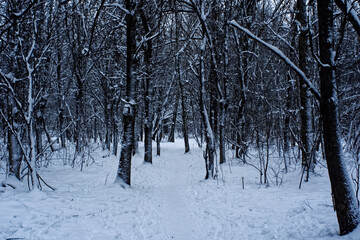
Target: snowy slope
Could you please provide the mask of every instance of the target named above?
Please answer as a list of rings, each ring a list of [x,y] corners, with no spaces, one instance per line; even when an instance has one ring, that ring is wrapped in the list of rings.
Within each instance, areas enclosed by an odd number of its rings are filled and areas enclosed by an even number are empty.
[[[0,193],[0,239],[68,239],[72,240],[85,239],[184,239],[221,239],[227,240],[236,239],[250,240],[285,239],[327,239],[360,239],[360,229],[344,237],[338,236],[338,228],[335,214],[332,209],[329,181],[325,169],[321,177],[312,177],[309,183],[303,184],[302,190],[298,189],[299,173],[286,174],[283,185],[277,187],[272,185],[267,188],[258,184],[258,175],[253,168],[239,165],[235,160],[231,163],[223,166],[223,181],[219,180],[204,181],[204,164],[201,151],[192,143],[191,153],[184,155],[182,141],[178,139],[176,143],[162,143],[162,157],[154,157],[154,165],[142,164],[142,154],[136,155],[133,161],[132,178],[133,187],[125,189],[112,183],[115,179],[118,161],[117,156],[103,158],[104,153],[98,153],[95,164],[84,168],[84,172],[65,166],[52,166],[44,170],[42,175],[51,185],[56,187],[55,193],[50,190],[29,192],[24,187],[19,185],[17,190],[7,189],[4,193]],[[241,178],[245,178],[245,189],[242,189]]]

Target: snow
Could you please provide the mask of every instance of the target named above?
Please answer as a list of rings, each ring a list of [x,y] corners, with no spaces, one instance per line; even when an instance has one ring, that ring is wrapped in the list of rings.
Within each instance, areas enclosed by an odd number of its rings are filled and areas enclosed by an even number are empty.
[[[9,188],[0,193],[0,239],[66,239],[70,240],[89,239],[170,239],[193,240],[210,239],[223,240],[300,239],[334,240],[339,239],[353,240],[360,239],[360,228],[356,229],[353,233],[340,238],[336,217],[332,207],[330,187],[326,169],[317,168],[318,176],[311,176],[310,181],[302,184],[302,189],[298,189],[300,174],[297,170],[285,175],[281,187],[270,182],[270,188],[258,184],[258,173],[253,167],[241,165],[236,159],[228,158],[228,165],[222,165],[223,180],[204,180],[205,172],[202,154],[195,141],[191,141],[191,152],[184,155],[183,140],[177,139],[176,143],[162,143],[162,157],[154,156],[152,165],[143,163],[143,157],[140,153],[133,157],[132,178],[132,187],[124,188],[114,182],[116,176],[118,157],[112,156],[108,157],[108,152],[97,151],[94,164],[84,168],[82,172],[69,166],[58,163],[54,160],[51,166],[40,173],[49,184],[56,188],[54,192],[49,190],[28,192],[26,188],[26,181],[19,183],[11,177],[6,181],[16,186],[16,190]],[[242,189],[242,176],[246,182]],[[140,143],[140,152],[144,149]],[[0,174],[0,180],[5,176]]]

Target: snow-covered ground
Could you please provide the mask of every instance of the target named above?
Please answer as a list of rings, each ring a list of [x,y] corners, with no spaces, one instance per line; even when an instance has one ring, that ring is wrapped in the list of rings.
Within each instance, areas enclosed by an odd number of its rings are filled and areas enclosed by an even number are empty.
[[[360,240],[360,228],[345,237],[338,236],[338,225],[332,207],[329,182],[326,169],[318,170],[323,176],[312,176],[309,183],[303,183],[302,189],[298,190],[299,172],[286,174],[280,187],[270,184],[269,188],[259,184],[258,173],[252,167],[242,166],[235,160],[223,166],[221,179],[204,181],[204,163],[201,152],[193,141],[191,153],[183,154],[183,142],[178,139],[176,143],[162,143],[162,157],[154,157],[152,165],[143,163],[142,153],[134,156],[132,174],[132,188],[124,188],[114,183],[119,158],[112,156],[103,158],[104,153],[98,152],[95,163],[81,171],[62,165],[53,165],[45,169],[41,174],[48,183],[57,188],[54,192],[49,190],[28,192],[25,186],[18,183],[16,191],[9,188],[0,195],[0,239],[60,239],[72,240],[91,239],[146,239],[160,240],[164,239],[195,240],[232,240],[262,240],[280,239],[289,240],[319,239],[324,240],[347,239]],[[242,186],[242,176],[244,180],[244,190]]]

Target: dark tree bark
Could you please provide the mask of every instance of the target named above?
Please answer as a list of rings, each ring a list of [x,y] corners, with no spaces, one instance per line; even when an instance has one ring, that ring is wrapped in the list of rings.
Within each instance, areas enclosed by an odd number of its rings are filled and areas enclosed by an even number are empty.
[[[190,150],[189,142],[188,129],[187,111],[186,106],[186,99],[184,91],[184,87],[180,81],[179,83],[181,98],[182,116],[182,123],[183,121],[182,127],[184,142],[185,149],[185,153],[189,152]]]
[[[311,135],[313,131],[312,129],[311,102],[311,94],[309,89],[304,83],[300,83],[300,111],[301,127],[300,131],[301,139],[302,147],[301,145],[302,157],[302,165],[305,169],[307,173],[305,179],[306,183],[309,178],[309,173],[312,168],[313,171],[313,165],[311,159],[312,144],[312,140]],[[307,16],[307,8],[305,0],[297,0],[297,19],[300,24],[299,47],[298,53],[299,55],[299,67],[308,77],[309,73],[309,48]]]
[[[246,35],[241,37],[234,33],[235,42],[237,51],[238,69],[240,93],[240,104],[239,102],[237,117],[235,125],[236,127],[236,157],[241,158],[244,163],[246,162],[247,142],[246,144],[248,134],[246,130],[246,125],[247,113],[246,108],[248,104],[248,95],[247,97],[248,82],[250,78],[249,74],[248,69],[251,64],[248,58],[243,56],[243,52],[251,51],[251,47],[250,44],[249,39]],[[249,28],[255,18],[256,12],[256,0],[251,0],[249,1],[244,1],[240,2],[240,8],[245,10],[242,13],[242,17],[244,24]]]
[[[82,151],[83,145],[83,134],[84,114],[84,107],[83,103],[84,91],[84,83],[82,78],[80,75],[76,75],[77,85],[78,88],[76,94],[76,114],[75,133],[74,133],[76,148],[76,153],[78,154]],[[74,60],[77,61],[82,61],[75,58]],[[74,168],[74,164],[73,162],[73,166]]]
[[[229,81],[228,70],[228,28],[229,28],[228,24],[228,20],[227,11],[225,11],[224,14],[224,42],[223,65],[223,76],[221,84],[222,90],[223,91],[222,98],[219,103],[220,111],[220,116],[219,139],[219,163],[221,164],[226,163],[225,142],[226,126],[225,126],[227,115],[226,117],[227,104],[228,100],[226,99],[227,97],[227,82]],[[224,3],[226,4],[226,8],[229,8],[228,0]]]
[[[65,127],[65,119],[64,115],[65,111],[63,95],[62,73],[62,65],[61,60],[62,54],[61,49],[58,43],[57,44],[57,50],[56,57],[57,61],[56,74],[57,86],[58,96],[57,98],[59,111],[58,116],[59,126],[58,132],[62,132]],[[66,146],[66,139],[65,134],[61,134],[60,138],[61,144],[61,148],[65,148]],[[57,33],[57,37],[59,38],[60,33]]]
[[[177,116],[179,101],[179,96],[180,98],[178,86],[175,86],[176,95],[175,98],[175,103],[173,112],[172,116],[172,120],[171,124],[170,131],[168,139],[169,142],[175,142],[175,132],[176,128]]]
[[[241,158],[244,163],[246,162],[245,158],[246,152],[246,147],[245,140],[246,142],[245,120],[245,116],[246,112],[245,109],[247,101],[247,97],[246,92],[248,75],[246,70],[248,67],[248,59],[242,57],[242,51],[248,51],[249,49],[248,39],[245,37],[243,37],[242,42],[235,33],[236,44],[238,52],[237,51],[238,69],[239,80],[240,92],[240,101],[237,112],[236,123],[235,122],[236,130],[236,145],[235,149],[236,153],[235,154],[236,158]]]
[[[111,145],[111,129],[110,110],[109,95],[107,87],[108,87],[106,83],[105,85],[104,90],[104,113],[105,131],[105,143],[106,149],[110,151]]]
[[[161,148],[160,144],[161,140],[161,129],[156,136],[156,148],[157,150],[156,155],[159,156],[161,155]]]
[[[8,146],[7,144],[9,155],[9,173],[10,175],[14,175],[20,180],[21,176],[20,172],[21,170],[22,154],[20,145],[16,137],[13,132],[9,129],[8,132]],[[14,130],[19,133],[19,129],[17,128],[18,124],[15,119],[18,114],[16,113],[17,109],[13,104],[11,104],[11,100],[7,102],[10,103],[8,106],[8,111],[9,115],[8,118],[10,123],[13,127],[13,131]],[[9,97],[10,99],[13,97]]]
[[[81,25],[86,23],[86,17],[82,18],[78,13],[78,11],[84,10],[82,5],[73,4],[71,7],[70,14],[65,20],[65,24],[67,29],[67,38],[70,43],[71,51],[71,70],[75,85],[75,114],[74,118],[75,122],[73,138],[75,143],[75,153],[73,161],[72,166],[75,167],[75,161],[78,155],[80,155],[84,148],[85,142],[85,108],[86,88],[87,66],[89,58],[87,53],[83,51],[83,46],[86,41],[86,29]]]
[[[284,168],[286,174],[288,171],[288,163],[290,163],[291,162],[287,160],[290,156],[290,115],[291,103],[292,83],[290,82],[291,78],[289,74],[288,75],[288,81],[286,101],[286,107],[284,120],[283,137],[283,144],[284,144],[283,148]]]
[[[344,161],[339,130],[338,107],[335,76],[334,55],[334,24],[333,20],[334,0],[318,0],[319,37],[320,55],[320,60],[322,64],[320,68],[321,103],[320,103],[323,126],[325,153],[331,185],[334,208],[336,212],[340,230],[340,235],[344,235],[355,229],[359,222],[359,212],[352,183]]]
[[[176,34],[175,38],[176,44],[175,67],[176,71],[176,76],[179,86],[181,100],[182,120],[182,129],[184,141],[185,154],[186,153],[190,151],[189,141],[188,126],[188,119],[186,105],[186,99],[184,85],[182,82],[181,75],[181,63],[178,52],[179,50],[179,40],[180,36],[179,32],[180,28],[180,23],[177,5],[176,6],[176,1],[174,1],[175,9],[175,24],[176,24],[175,28]]]
[[[35,117],[35,126],[36,146],[36,154],[40,154],[40,162],[43,160],[41,159],[43,154],[41,153],[42,151],[43,146],[42,141],[42,136],[44,131],[45,121],[44,116],[46,104],[46,100],[44,99],[42,99],[39,103],[37,107],[37,108],[34,109]]]
[[[112,123],[113,127],[113,153],[116,157],[117,156],[118,148],[118,127],[116,122],[115,121],[115,117],[113,117],[113,125]]]
[[[118,175],[117,179],[119,179],[128,185],[131,185],[131,164],[132,154],[134,147],[135,109],[136,105],[135,101],[136,73],[136,29],[135,0],[125,0],[127,12],[126,17],[126,44],[127,48],[126,53],[126,100],[123,111],[123,130],[122,145],[118,169]]]
[[[204,153],[205,167],[206,172],[205,179],[213,178],[215,174],[215,170],[214,163],[216,151],[215,146],[215,139],[213,130],[207,109],[205,104],[206,98],[205,94],[206,94],[204,70],[204,66],[205,44],[205,36],[203,40],[203,45],[201,49],[200,60],[200,72],[199,76],[200,88],[200,97],[199,99],[200,111],[204,128],[205,135],[206,149]]]
[[[144,161],[148,163],[152,163],[152,143],[153,121],[153,100],[152,102],[153,94],[152,71],[152,56],[153,54],[152,41],[150,38],[146,43],[144,53],[145,73],[145,77],[144,81],[145,89],[144,105],[145,111],[144,133],[145,137],[144,144]],[[149,34],[150,30],[147,16],[145,14],[144,9],[140,9],[140,13],[143,27],[145,31],[145,35]]]

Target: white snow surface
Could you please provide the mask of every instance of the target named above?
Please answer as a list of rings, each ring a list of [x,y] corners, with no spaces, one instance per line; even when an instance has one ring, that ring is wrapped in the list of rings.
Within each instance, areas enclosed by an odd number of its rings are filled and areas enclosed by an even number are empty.
[[[326,169],[318,170],[322,176],[311,176],[310,182],[302,184],[302,189],[298,189],[300,174],[296,172],[286,174],[280,187],[270,183],[270,187],[259,185],[258,174],[254,168],[239,164],[237,160],[229,159],[227,164],[223,165],[221,180],[203,180],[205,173],[201,149],[197,148],[195,142],[191,142],[191,153],[183,154],[183,140],[177,139],[176,143],[162,143],[161,157],[154,156],[152,164],[144,164],[142,154],[138,154],[133,158],[132,177],[132,187],[124,188],[114,182],[117,170],[118,156],[102,157],[107,154],[99,151],[93,165],[84,168],[82,172],[65,165],[52,165],[41,172],[42,177],[57,190],[26,191],[26,184],[17,182],[11,178],[7,181],[17,186],[16,190],[9,188],[0,194],[0,239],[34,239],[38,240],[65,239],[70,240],[105,239],[135,239],[222,240],[270,240],[274,239],[293,240],[313,239],[326,240],[344,239],[349,240],[360,240],[360,228],[340,238],[336,217],[332,207],[329,182]],[[241,177],[245,178],[245,189],[242,189]]]

